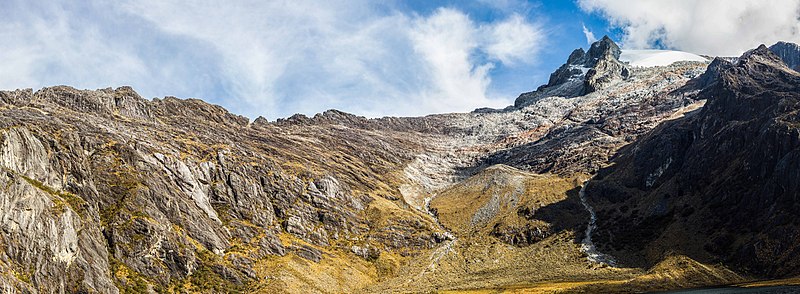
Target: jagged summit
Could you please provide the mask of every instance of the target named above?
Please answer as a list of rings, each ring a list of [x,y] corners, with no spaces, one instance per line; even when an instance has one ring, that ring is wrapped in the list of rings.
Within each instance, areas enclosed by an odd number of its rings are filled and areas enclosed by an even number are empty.
[[[729,61],[724,58],[716,57],[712,61],[708,66],[705,72],[690,82],[694,84],[698,89],[702,89],[712,85],[718,81],[720,76],[724,71],[733,66],[733,63]]]
[[[587,56],[588,57],[594,60],[598,60],[608,55],[612,55],[615,59],[619,59],[621,52],[621,50],[617,44],[606,35],[602,38],[591,45],[589,50]]]
[[[574,50],[563,65],[550,75],[548,83],[539,87],[536,91],[521,94],[515,101],[515,107],[523,107],[540,98],[551,96],[572,97],[585,95],[604,87],[614,81],[625,79],[630,75],[629,70],[619,59],[621,52],[619,46],[605,35],[602,39],[592,44],[587,52],[580,48]]]
[[[737,66],[742,66],[754,60],[761,60],[772,63],[783,64],[782,59],[777,55],[771,52],[767,46],[761,43],[757,48],[749,50],[744,53],[738,58],[736,62]]]

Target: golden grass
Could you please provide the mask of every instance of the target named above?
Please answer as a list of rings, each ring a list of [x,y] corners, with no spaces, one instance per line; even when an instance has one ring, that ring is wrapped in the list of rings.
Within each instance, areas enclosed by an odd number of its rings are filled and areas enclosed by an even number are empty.
[[[280,234],[281,243],[288,245],[294,243],[314,247],[322,252],[322,257],[319,263],[304,259],[290,252],[284,256],[278,257],[272,256],[257,262],[254,268],[260,280],[252,289],[253,293],[349,293],[377,281],[378,274],[374,265],[370,262],[361,259],[350,253],[314,246],[288,234]]]
[[[800,286],[800,277],[791,277],[793,278],[778,279],[774,280],[760,281],[751,282],[736,284],[733,286],[749,288],[754,287],[784,286],[790,285],[795,286]]]

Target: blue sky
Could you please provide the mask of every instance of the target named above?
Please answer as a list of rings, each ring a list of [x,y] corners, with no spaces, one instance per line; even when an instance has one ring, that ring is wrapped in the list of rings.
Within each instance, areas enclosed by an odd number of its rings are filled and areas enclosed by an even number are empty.
[[[409,116],[435,113],[469,111],[479,107],[505,107],[520,93],[537,88],[574,48],[589,46],[584,27],[597,38],[607,33],[626,48],[672,48],[703,54],[736,55],[763,42],[768,44],[778,40],[798,42],[800,0],[623,1],[619,0],[534,1],[503,0],[451,1],[375,1],[359,0],[337,1],[212,1],[208,0],[176,1],[147,0],[97,1],[43,1],[1,0],[0,5],[0,89],[33,88],[62,84],[89,89],[131,85],[145,98],[169,96],[204,99],[251,118],[261,115],[271,120],[299,113],[310,115],[332,108],[367,116]]]

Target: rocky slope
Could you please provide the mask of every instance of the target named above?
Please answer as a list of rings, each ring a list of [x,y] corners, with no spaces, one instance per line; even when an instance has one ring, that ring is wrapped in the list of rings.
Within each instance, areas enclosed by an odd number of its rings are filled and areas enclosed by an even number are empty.
[[[800,212],[798,205],[800,171],[800,128],[798,112],[800,108],[800,74],[790,68],[764,45],[746,53],[733,64],[717,61],[720,65],[709,70],[706,87],[697,97],[708,100],[702,109],[686,117],[665,123],[641,140],[621,150],[613,165],[602,171],[589,185],[587,193],[598,210],[599,223],[596,238],[602,249],[617,256],[630,265],[643,266],[655,263],[670,254],[683,254],[705,263],[722,263],[743,273],[766,277],[784,277],[800,275],[799,225],[795,216]]]
[[[317,262],[322,256],[321,248],[341,248],[368,257],[368,248],[379,246],[401,253],[432,247],[442,240],[433,221],[425,214],[391,201],[399,197],[397,186],[405,181],[399,171],[422,146],[390,131],[382,132],[339,125],[290,125],[282,127],[255,123],[198,100],[144,100],[129,88],[81,91],[66,87],[50,87],[34,92],[27,90],[2,93],[0,160],[2,183],[3,265],[15,274],[4,277],[28,290],[117,292],[117,288],[138,292],[147,289],[171,291],[185,286],[196,291],[254,287],[269,274],[257,270],[258,263],[268,257],[294,254]]]
[[[334,110],[311,116],[297,115],[272,122],[260,117],[252,121],[196,99],[143,99],[130,87],[89,91],[64,86],[0,92],[0,284],[21,293],[260,292],[413,292],[449,289],[502,289],[506,287],[538,287],[549,282],[567,283],[553,286],[581,291],[595,287],[652,289],[653,281],[678,287],[726,283],[742,278],[724,267],[703,264],[723,260],[733,267],[767,275],[792,274],[786,269],[740,258],[752,252],[724,255],[725,248],[706,247],[698,242],[663,259],[660,240],[647,216],[657,215],[656,225],[683,230],[676,218],[703,219],[708,210],[671,203],[715,180],[710,178],[674,192],[666,182],[683,162],[721,166],[725,161],[707,155],[735,151],[753,135],[775,144],[746,150],[775,158],[765,163],[740,161],[761,180],[762,193],[790,193],[794,177],[768,176],[792,172],[790,154],[796,75],[761,48],[731,64],[720,58],[710,62],[678,62],[667,66],[633,67],[619,60],[620,48],[606,36],[585,51],[577,49],[542,88],[520,96],[513,107],[420,117],[368,119]],[[597,244],[622,261],[620,268],[589,262],[581,245],[589,215],[579,194],[583,182],[602,169],[586,190],[598,216]],[[793,255],[772,255],[768,252],[791,252],[790,240],[759,235],[753,230],[734,247],[760,241],[758,256],[794,261]],[[793,233],[790,208],[771,208],[776,198],[763,194],[764,208],[784,216],[742,226],[776,225],[769,234]],[[701,116],[692,111],[702,107],[702,113],[717,112],[699,126],[709,142],[691,158],[681,158],[691,149],[681,144],[701,140],[673,129],[692,129]],[[737,176],[703,193],[719,198],[717,190],[732,193],[754,179]],[[726,237],[740,230],[706,232],[713,244],[726,244]],[[730,142],[710,141],[725,130],[744,132]],[[703,224],[723,229],[730,218],[707,218]],[[721,172],[699,164],[693,174],[699,177]],[[654,150],[671,155],[675,163],[657,155],[632,155]],[[758,123],[740,118],[759,108]],[[745,195],[710,202],[721,207]],[[617,152],[615,167],[603,169]],[[651,194],[662,186],[666,194]],[[645,231],[644,238],[627,239]],[[749,102],[744,96],[764,97]]]

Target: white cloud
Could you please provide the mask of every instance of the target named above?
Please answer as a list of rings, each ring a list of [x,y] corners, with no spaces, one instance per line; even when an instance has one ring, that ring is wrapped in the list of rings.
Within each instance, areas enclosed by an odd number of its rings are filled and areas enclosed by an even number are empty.
[[[518,14],[512,14],[506,19],[493,23],[479,25],[473,22],[466,14],[457,10],[440,8],[428,17],[414,17],[412,26],[408,31],[416,53],[420,54],[425,62],[422,69],[430,73],[428,79],[431,83],[427,89],[421,93],[419,103],[434,112],[443,112],[456,110],[467,111],[481,107],[503,107],[509,105],[512,97],[488,97],[487,91],[491,82],[489,71],[497,65],[512,66],[533,62],[539,50],[544,47],[544,33],[539,25],[530,23]],[[485,58],[479,58],[475,55],[485,55]]]
[[[490,66],[486,65],[474,66],[470,59],[471,52],[478,46],[475,34],[474,25],[467,16],[454,10],[446,9],[439,9],[432,17],[416,19],[409,33],[414,49],[426,61],[423,70],[430,73],[431,87],[424,92],[422,101],[427,108],[440,109],[454,107],[461,100],[469,102],[486,102],[485,89],[490,81],[486,74]]]
[[[439,9],[427,16],[381,11],[373,2],[356,0],[346,3],[334,1],[264,1],[241,2],[237,6],[219,4],[215,1],[195,1],[188,5],[181,1],[126,1],[125,10],[145,19],[165,33],[191,38],[211,45],[220,56],[222,73],[230,84],[232,110],[251,116],[264,114],[272,118],[296,112],[312,113],[332,108],[373,116],[386,115],[417,115],[441,112],[468,111],[478,107],[500,107],[510,104],[512,97],[497,100],[486,96],[491,81],[489,71],[492,67],[533,62],[543,35],[538,26],[513,13],[497,23],[477,24],[464,13],[455,9]],[[484,54],[489,60],[478,58]]]
[[[593,43],[597,41],[597,39],[593,33],[593,32],[588,29],[585,25],[586,24],[582,24],[583,33],[584,33],[587,43],[587,44],[591,45]]]
[[[579,0],[579,4],[583,10],[598,12],[610,19],[614,25],[622,28],[625,34],[623,42],[624,47],[635,49],[652,47],[658,44],[694,53],[716,55],[737,55],[762,43],[770,45],[780,40],[800,43],[800,0],[767,0],[757,1],[735,0],[686,0],[652,1],[594,0]]]
[[[491,22],[477,22],[458,8],[437,9],[428,15],[421,15],[386,4],[367,0],[335,1],[241,1],[234,5],[208,0],[185,1],[133,0],[112,3],[99,1],[67,2],[57,5],[19,0],[8,0],[0,12],[0,37],[7,41],[0,44],[0,88],[7,89],[65,84],[81,88],[99,88],[131,85],[145,97],[170,95],[201,98],[224,106],[234,112],[252,117],[264,115],[272,119],[299,112],[310,114],[333,108],[370,116],[395,115],[418,115],[440,112],[467,111],[484,106],[501,107],[510,104],[513,97],[496,98],[488,94],[491,83],[491,69],[534,62],[544,37],[539,25],[531,22],[509,10],[497,10],[499,18]]]
[[[530,63],[535,56],[532,52],[536,52],[538,48],[543,47],[541,42],[544,42],[544,33],[540,27],[529,24],[523,17],[517,14],[512,14],[509,18],[499,23],[490,25],[483,34],[488,37],[487,44],[485,50],[491,57],[498,60],[507,65],[512,65],[518,62]]]
[[[80,25],[72,21],[70,12],[55,8],[42,6],[29,8],[42,10],[41,16],[18,18],[0,24],[0,38],[7,41],[0,43],[0,62],[5,70],[0,70],[0,88],[9,89],[28,87],[39,87],[40,82],[58,83],[58,81],[73,82],[82,86],[93,87],[109,83],[120,83],[132,77],[144,75],[146,71],[142,61],[122,48],[116,47],[101,40],[97,26],[87,25],[77,31],[76,26]]]
[[[0,44],[0,89],[35,88],[64,84],[80,88],[92,89],[131,85],[146,96],[157,93],[161,95],[185,95],[191,93],[209,93],[210,86],[219,83],[219,79],[202,74],[213,71],[214,65],[206,65],[207,60],[201,60],[202,54],[196,54],[191,50],[184,50],[177,44],[186,45],[184,41],[166,42],[157,34],[125,14],[121,14],[110,4],[97,1],[86,1],[63,2],[56,5],[35,1],[7,0],[0,11],[0,37],[5,41]],[[196,51],[204,47],[197,46]]]

